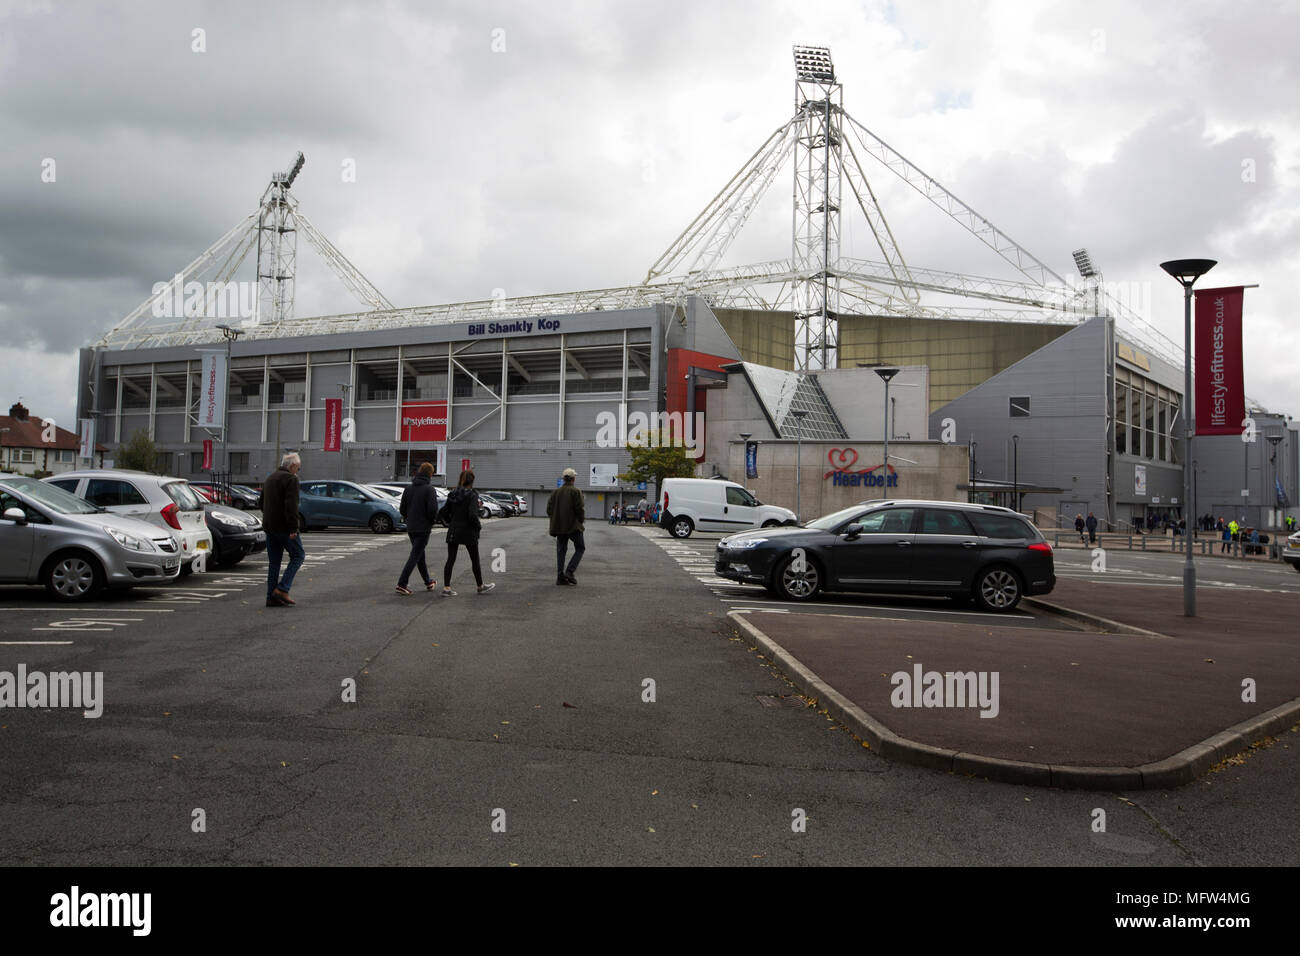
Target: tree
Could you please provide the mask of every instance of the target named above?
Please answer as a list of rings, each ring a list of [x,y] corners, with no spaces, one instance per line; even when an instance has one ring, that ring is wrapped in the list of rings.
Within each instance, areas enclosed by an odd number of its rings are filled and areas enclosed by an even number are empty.
[[[117,462],[118,468],[160,473],[157,469],[158,450],[144,429],[135,432],[126,443],[119,448]]]
[[[666,442],[662,440],[665,436],[663,432],[654,431],[649,433],[644,444],[627,443],[626,447],[633,460],[629,472],[618,475],[620,481],[653,483],[656,488],[661,487],[663,479],[673,477],[694,477],[696,464],[694,459],[688,455],[688,451],[680,442],[673,442],[669,435]]]

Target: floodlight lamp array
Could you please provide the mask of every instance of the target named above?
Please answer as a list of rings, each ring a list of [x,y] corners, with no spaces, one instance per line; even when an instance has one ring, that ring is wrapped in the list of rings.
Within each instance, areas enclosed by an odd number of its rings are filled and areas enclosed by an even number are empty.
[[[835,82],[835,76],[829,47],[794,46],[793,50],[794,60],[798,79],[819,82]]]

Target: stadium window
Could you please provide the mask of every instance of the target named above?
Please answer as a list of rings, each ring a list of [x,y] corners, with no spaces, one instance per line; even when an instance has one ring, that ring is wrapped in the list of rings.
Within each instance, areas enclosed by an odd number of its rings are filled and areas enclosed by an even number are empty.
[[[1009,398],[1009,407],[1010,417],[1017,418],[1030,417],[1030,397],[1026,396],[1018,397],[1014,396]]]

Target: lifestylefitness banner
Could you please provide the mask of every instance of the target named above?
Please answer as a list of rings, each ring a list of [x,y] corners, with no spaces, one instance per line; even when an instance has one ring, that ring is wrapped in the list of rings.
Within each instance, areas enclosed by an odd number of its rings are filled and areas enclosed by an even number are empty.
[[[1235,435],[1242,431],[1245,412],[1242,343],[1242,287],[1196,290],[1195,322],[1194,397],[1195,434],[1200,435]]]

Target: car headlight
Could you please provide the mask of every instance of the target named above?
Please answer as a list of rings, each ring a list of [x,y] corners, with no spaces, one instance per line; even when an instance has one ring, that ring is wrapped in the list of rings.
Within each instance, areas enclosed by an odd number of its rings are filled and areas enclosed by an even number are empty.
[[[103,530],[111,536],[125,549],[140,552],[154,552],[155,548],[150,541],[133,536],[118,529],[108,526],[103,526]]]
[[[237,521],[223,515],[211,514],[211,520],[224,529],[235,531],[243,530],[246,526],[242,521]]]
[[[737,551],[747,550],[767,543],[769,539],[763,538],[753,538],[735,542],[724,543],[726,550]]]

